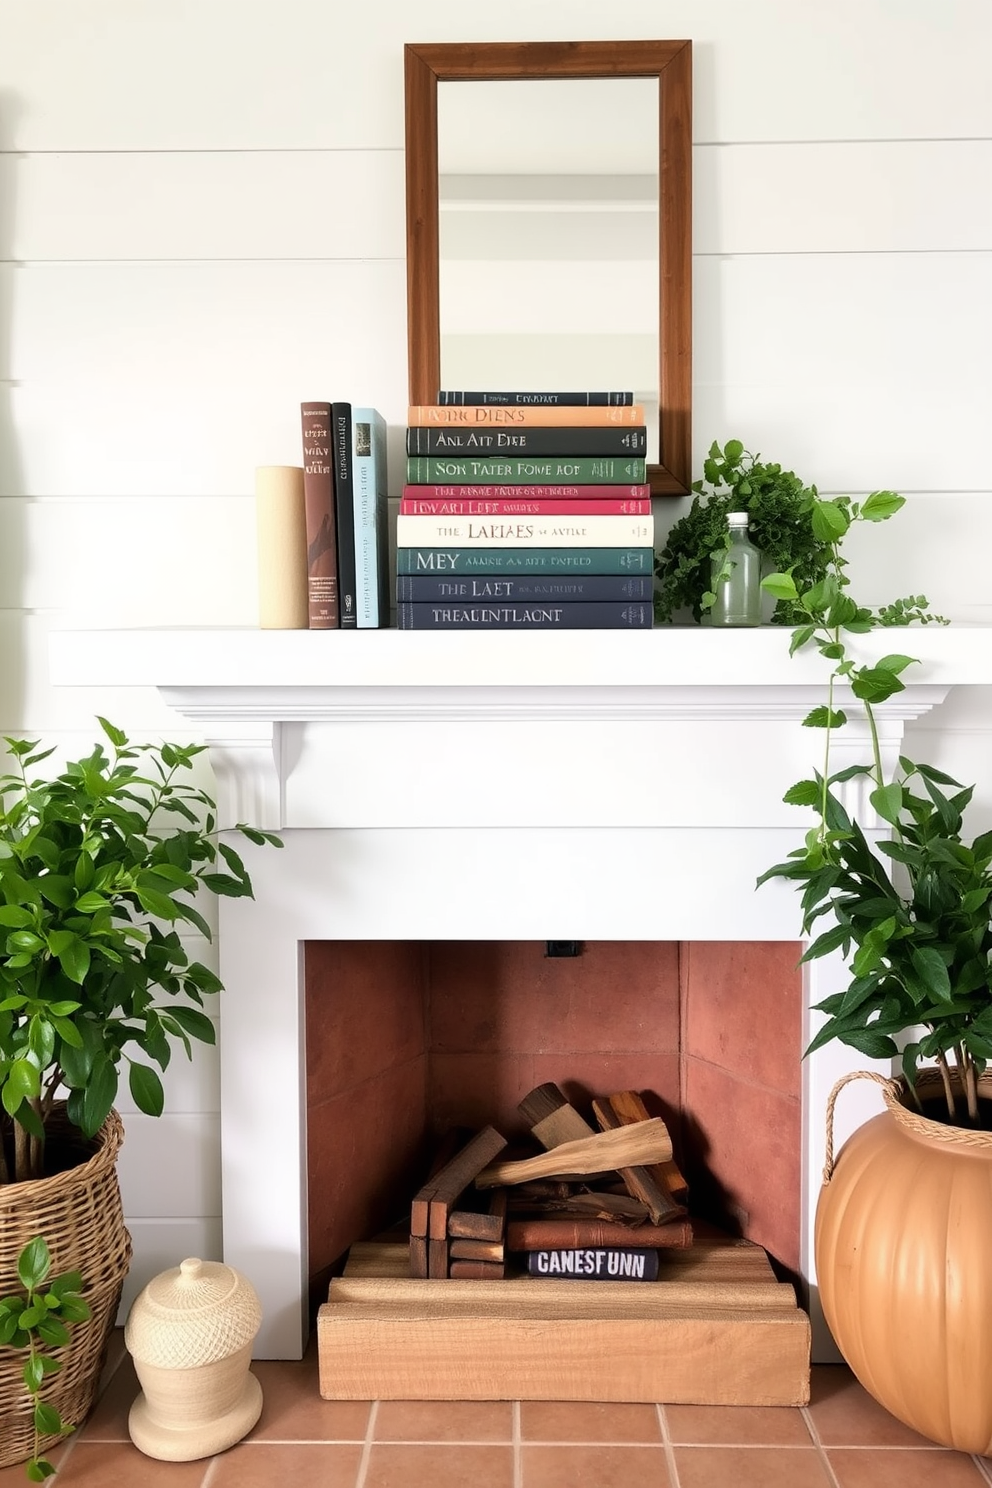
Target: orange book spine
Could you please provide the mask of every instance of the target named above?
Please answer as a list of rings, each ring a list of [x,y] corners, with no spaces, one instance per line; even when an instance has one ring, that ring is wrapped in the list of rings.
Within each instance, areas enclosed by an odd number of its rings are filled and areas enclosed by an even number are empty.
[[[408,409],[408,426],[413,427],[447,426],[452,427],[626,427],[643,425],[646,421],[643,406],[634,404],[622,407],[593,406],[513,405],[411,405]]]

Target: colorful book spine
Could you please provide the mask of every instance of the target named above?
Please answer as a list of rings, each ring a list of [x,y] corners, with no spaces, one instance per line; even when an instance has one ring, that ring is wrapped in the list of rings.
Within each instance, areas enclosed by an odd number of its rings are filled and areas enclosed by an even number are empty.
[[[653,624],[653,602],[568,601],[560,603],[505,604],[486,602],[468,605],[463,603],[400,603],[397,607],[397,625],[399,629],[424,630],[467,628],[494,630],[518,629],[651,628]]]
[[[634,404],[622,407],[559,405],[413,405],[408,408],[407,423],[411,426],[433,426],[437,425],[470,427],[565,426],[600,427],[621,425],[634,426],[646,424],[644,405]]]
[[[341,628],[357,628],[354,493],[352,467],[352,407],[350,402],[334,402],[332,406],[332,442],[337,544],[339,622]]]
[[[381,414],[374,408],[355,407],[352,411],[352,470],[354,494],[357,628],[379,628],[389,623],[388,547],[388,510],[386,456],[386,424]]]
[[[578,1279],[593,1280],[653,1281],[657,1279],[659,1270],[659,1258],[656,1250],[644,1248],[631,1249],[605,1248],[559,1249],[532,1250],[526,1253],[527,1271],[534,1276],[573,1277]]]
[[[515,499],[484,500],[464,499],[435,500],[403,495],[399,505],[399,515],[434,517],[503,517],[526,516],[556,517],[625,516],[650,516],[652,509],[650,499],[553,501],[528,498],[529,487],[517,487],[519,494]],[[415,492],[425,488],[408,486],[407,490]]]
[[[309,629],[339,628],[336,521],[332,466],[332,410],[329,402],[306,402],[301,404],[304,498],[307,556],[307,604]]]
[[[587,500],[650,500],[650,487],[645,484],[600,484],[590,485],[529,483],[523,491],[519,484],[507,485],[494,484],[466,485],[449,484],[405,485],[402,496],[428,500],[462,499],[483,501],[521,498],[558,501]]]
[[[397,602],[423,603],[440,601],[470,603],[482,600],[503,602],[558,601],[649,601],[653,594],[653,578],[649,575],[492,575],[444,576],[428,574],[398,575],[396,589]]]
[[[459,456],[412,456],[407,458],[406,484],[462,483],[467,484],[491,483],[524,484],[569,482],[578,484],[646,483],[646,462],[644,458],[616,458],[593,456],[550,456],[546,457],[512,456],[486,459],[463,455]]]
[[[589,1216],[555,1215],[523,1216],[508,1221],[506,1232],[506,1249],[513,1252],[525,1252],[541,1250],[589,1248],[618,1248],[685,1249],[693,1244],[692,1222],[688,1217],[674,1220],[659,1226],[648,1223],[635,1227]]]
[[[652,517],[611,515],[573,516],[556,519],[537,517],[513,518],[400,515],[397,519],[397,544],[406,547],[434,547],[445,544],[461,546],[570,547],[640,547],[654,544],[654,529]]]
[[[483,459],[528,456],[606,456],[615,455],[642,456],[646,454],[646,426],[618,427],[533,426],[516,428],[496,428],[415,426],[407,428],[406,451],[411,456],[467,454]]]
[[[633,393],[629,391],[477,391],[443,390],[438,393],[438,404],[505,405],[623,406],[633,404]]]
[[[397,574],[437,573],[646,574],[654,574],[654,551],[652,547],[626,548],[615,547],[595,548],[520,548],[474,549],[442,548],[436,547],[397,547]]]

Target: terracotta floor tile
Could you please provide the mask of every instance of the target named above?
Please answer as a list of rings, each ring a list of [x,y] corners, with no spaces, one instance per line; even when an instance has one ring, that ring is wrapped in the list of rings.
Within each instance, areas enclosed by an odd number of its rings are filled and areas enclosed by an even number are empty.
[[[811,1370],[811,1397],[808,1409],[820,1442],[826,1447],[841,1446],[902,1447],[933,1446],[931,1442],[896,1419],[868,1394],[846,1366],[818,1365]]]
[[[987,1488],[986,1480],[970,1456],[945,1449],[920,1450],[883,1448],[866,1450],[848,1449],[834,1449],[826,1453],[840,1488],[939,1488]]]
[[[28,1481],[23,1463],[18,1463],[5,1468],[0,1468],[0,1488],[26,1488]],[[57,1468],[69,1449],[69,1441],[58,1444],[42,1454]]]
[[[521,1434],[523,1441],[570,1442],[653,1443],[662,1441],[660,1424],[656,1406],[648,1404],[580,1402],[524,1401],[520,1405]]]
[[[140,1388],[131,1357],[123,1358],[109,1380],[93,1411],[84,1425],[79,1429],[79,1439],[83,1441],[126,1442],[130,1440],[127,1423],[130,1407],[140,1392]]]
[[[379,1404],[373,1430],[375,1441],[458,1442],[509,1442],[512,1438],[512,1404],[505,1401],[482,1402],[466,1401],[452,1402],[384,1401]]]
[[[790,1446],[810,1446],[812,1440],[801,1410],[788,1407],[734,1407],[679,1405],[667,1405],[664,1409],[671,1440],[675,1443],[703,1445]]]
[[[188,1463],[163,1462],[146,1456],[129,1443],[111,1442],[87,1442],[81,1440],[72,1448],[54,1480],[59,1488],[109,1488],[113,1485],[124,1485],[128,1488],[200,1488],[211,1464],[211,1458]]]
[[[513,1488],[513,1454],[510,1446],[462,1446],[390,1444],[372,1444],[363,1488],[470,1488]]]
[[[319,1393],[316,1353],[311,1352],[301,1361],[256,1361],[251,1366],[263,1389],[263,1407],[259,1421],[247,1436],[246,1441],[334,1442],[339,1441],[363,1441],[366,1433],[370,1406],[368,1402],[323,1400]]]
[[[210,1488],[274,1488],[278,1485],[303,1484],[320,1484],[322,1488],[354,1488],[363,1451],[362,1444],[295,1443],[289,1444],[243,1443],[213,1459],[213,1468],[209,1481]]]
[[[834,1488],[818,1452],[812,1449],[760,1447],[675,1447],[675,1456],[680,1488],[773,1488]]]
[[[663,1446],[611,1445],[581,1446],[546,1446],[534,1445],[521,1448],[523,1488],[669,1488],[671,1480]]]

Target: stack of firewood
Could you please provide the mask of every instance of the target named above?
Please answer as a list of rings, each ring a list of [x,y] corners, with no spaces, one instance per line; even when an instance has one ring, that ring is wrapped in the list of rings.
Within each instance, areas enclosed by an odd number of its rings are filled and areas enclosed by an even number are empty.
[[[432,1171],[412,1202],[410,1229],[410,1270],[413,1277],[486,1279],[505,1276],[510,1252],[519,1254],[525,1268],[535,1274],[651,1279],[657,1272],[657,1250],[691,1245],[692,1233],[686,1210],[687,1187],[674,1160],[670,1133],[661,1117],[651,1117],[637,1092],[625,1091],[591,1102],[598,1131],[569,1103],[558,1086],[550,1082],[535,1089],[518,1104],[539,1150],[534,1156],[506,1158],[507,1139],[492,1126],[469,1135],[452,1133],[436,1154]]]

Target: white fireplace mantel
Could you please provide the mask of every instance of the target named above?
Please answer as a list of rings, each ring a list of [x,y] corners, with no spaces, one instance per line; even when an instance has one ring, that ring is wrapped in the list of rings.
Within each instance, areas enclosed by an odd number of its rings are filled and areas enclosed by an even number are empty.
[[[285,847],[246,852],[256,899],[220,901],[221,1047],[221,1149],[225,1258],[253,1279],[266,1315],[256,1346],[261,1357],[298,1357],[305,1339],[306,1205],[300,950],[307,940],[697,940],[797,940],[800,919],[793,891],[778,880],[755,892],[756,876],[797,844],[807,815],[782,803],[783,790],[821,764],[822,734],[800,726],[808,709],[824,701],[827,664],[816,653],[788,657],[788,633],[771,627],[717,632],[699,628],[551,633],[266,632],[247,629],[63,632],[51,640],[52,681],[65,686],[154,688],[210,747],[222,824],[243,820],[280,831]],[[877,710],[886,763],[901,751],[905,725],[940,707],[951,688],[992,685],[992,632],[982,626],[885,630],[851,642],[858,659],[900,651],[920,659],[904,673],[907,688]],[[833,1080],[865,1060],[837,1045],[804,1061],[803,1274],[814,1283],[811,1232],[823,1152],[823,1112]],[[840,968],[830,958],[806,968],[806,1033],[815,1021],[808,1008],[839,985]],[[857,722],[837,734],[831,769],[869,757],[864,729]],[[263,1049],[266,1088],[282,1091],[280,1120],[273,1122],[256,1089]],[[865,1113],[844,1094],[847,1129]]]

